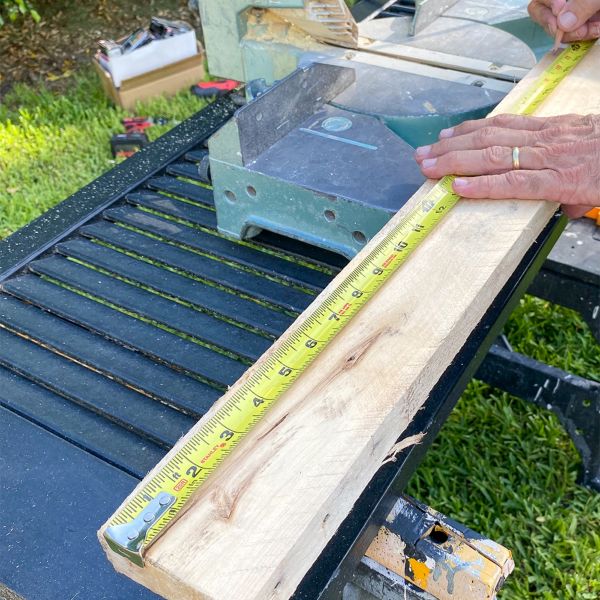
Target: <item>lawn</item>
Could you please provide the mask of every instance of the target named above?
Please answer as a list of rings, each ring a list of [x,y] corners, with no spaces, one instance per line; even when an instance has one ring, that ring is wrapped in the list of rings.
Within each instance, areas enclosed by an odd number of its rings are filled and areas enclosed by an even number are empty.
[[[409,492],[441,511],[513,549],[517,567],[500,596],[505,599],[561,599],[594,600],[600,597],[600,496],[576,485],[578,454],[556,419],[549,413],[474,381],[465,393],[409,487]],[[60,96],[41,87],[15,86],[0,104],[0,238],[8,235],[114,165],[109,149],[110,134],[121,131],[120,120],[126,113],[109,106],[93,74],[84,70]],[[527,296],[514,312],[505,330],[514,349],[582,376],[600,380],[600,348],[578,314]],[[170,124],[150,129],[152,139],[203,106],[201,101],[185,91],[173,99],[155,101],[139,107],[137,113],[170,118]]]

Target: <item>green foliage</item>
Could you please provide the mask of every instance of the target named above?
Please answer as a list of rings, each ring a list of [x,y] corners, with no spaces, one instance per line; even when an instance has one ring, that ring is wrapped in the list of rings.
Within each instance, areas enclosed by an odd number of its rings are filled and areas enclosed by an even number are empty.
[[[38,13],[27,0],[0,0],[0,27],[4,24],[6,16],[12,22],[16,21],[18,17],[28,15],[37,22],[41,21]]]
[[[514,350],[533,357],[545,363],[586,378],[600,381],[600,349],[598,343],[591,334],[586,324],[578,313],[536,298],[529,298],[520,303],[519,307],[514,311],[505,331]]]
[[[558,421],[550,413],[472,381],[410,485],[409,493],[512,549],[517,567],[499,597],[514,600],[534,599],[547,600],[594,600],[600,596],[600,496],[576,485],[579,456]],[[6,236],[113,166],[109,148],[110,134],[122,131],[120,120],[126,113],[109,105],[92,73],[79,77],[68,93],[60,97],[43,89],[17,86],[0,107],[0,237]],[[524,297],[505,329],[513,348],[545,362],[583,376],[600,380],[600,349],[583,320],[572,312],[531,297]],[[204,103],[186,91],[171,99],[159,99],[138,107],[136,115],[165,116],[179,121],[199,110]],[[174,124],[149,129],[150,137],[157,137]]]

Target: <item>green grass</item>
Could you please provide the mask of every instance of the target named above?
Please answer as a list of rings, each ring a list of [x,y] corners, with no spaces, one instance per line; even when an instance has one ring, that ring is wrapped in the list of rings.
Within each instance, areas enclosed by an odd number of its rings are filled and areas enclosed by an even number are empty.
[[[575,485],[579,458],[567,435],[552,414],[474,381],[461,399],[412,482],[408,491],[429,504],[513,549],[517,566],[500,596],[505,599],[566,599],[591,600],[600,597],[600,496]],[[18,87],[0,105],[0,238],[8,235],[114,165],[109,149],[110,134],[120,131],[120,120],[125,113],[108,105],[92,73],[77,78],[68,94],[59,97],[38,88]],[[514,349],[576,374],[600,380],[600,349],[578,314],[527,296],[512,316],[505,330]],[[139,107],[135,114],[165,116],[179,121],[202,107],[200,100],[185,92],[170,101],[158,100]],[[170,126],[151,128],[150,135],[155,138]]]
[[[0,225],[0,237],[5,237],[113,166],[109,142],[111,135],[123,131],[120,120],[129,113],[113,108],[106,99],[96,79],[96,75],[90,71],[77,79],[67,95],[57,96],[41,88],[18,86],[0,102]],[[168,125],[152,127],[148,132],[151,139],[158,137],[174,124],[192,114],[204,105],[203,101],[187,92],[182,92],[173,100],[159,99],[139,105],[136,115],[163,116],[172,120]]]

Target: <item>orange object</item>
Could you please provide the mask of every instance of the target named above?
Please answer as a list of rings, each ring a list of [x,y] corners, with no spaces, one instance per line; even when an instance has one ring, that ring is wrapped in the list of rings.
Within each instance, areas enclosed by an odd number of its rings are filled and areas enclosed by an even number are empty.
[[[600,207],[596,207],[591,210],[585,214],[585,216],[591,219],[595,220],[597,225],[600,226]]]

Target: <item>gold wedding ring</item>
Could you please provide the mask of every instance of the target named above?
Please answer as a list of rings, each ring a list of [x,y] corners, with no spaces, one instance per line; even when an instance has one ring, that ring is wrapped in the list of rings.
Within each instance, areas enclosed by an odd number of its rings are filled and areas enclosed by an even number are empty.
[[[519,147],[513,147],[512,150],[512,161],[513,169],[515,170],[519,170],[520,168],[520,164],[519,157],[520,151]]]

